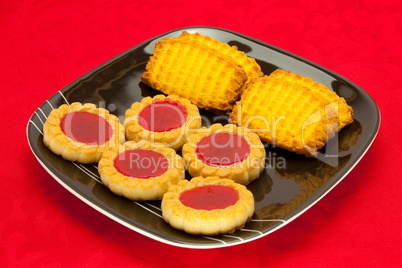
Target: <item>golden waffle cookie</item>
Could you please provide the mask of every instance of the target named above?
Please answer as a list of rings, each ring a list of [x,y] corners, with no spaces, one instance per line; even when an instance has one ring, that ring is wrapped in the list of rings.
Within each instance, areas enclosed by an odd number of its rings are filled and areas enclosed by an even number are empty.
[[[339,97],[337,94],[324,85],[314,81],[311,78],[302,76],[298,74],[294,74],[290,71],[286,71],[278,69],[271,73],[270,77],[278,79],[292,83],[300,84],[305,87],[310,88],[315,92],[321,96],[335,107],[338,111],[337,121],[338,125],[338,131],[348,124],[352,123],[353,109],[349,106],[347,104],[344,98]]]
[[[180,97],[186,98],[199,107],[211,110],[226,111],[231,109],[239,96],[241,87],[247,79],[246,74],[242,67],[235,62],[232,58],[204,45],[199,42],[177,38],[164,38],[156,44],[153,56],[151,56],[146,67],[146,72],[142,74],[142,81],[153,88],[167,94],[174,94]]]
[[[336,111],[322,98],[318,95],[310,88],[306,88],[299,84],[279,81],[268,76],[255,79],[248,85],[239,101],[230,115],[231,121],[239,125],[247,127],[258,134],[262,140],[288,150],[294,152],[308,156],[315,156],[318,150],[324,146],[328,139],[334,136],[333,125],[330,119],[336,115]]]
[[[202,43],[212,48],[225,55],[229,56],[241,66],[242,66],[246,73],[247,77],[247,82],[254,78],[261,77],[264,75],[260,67],[254,58],[249,57],[243,52],[238,50],[237,46],[231,46],[225,43],[223,43],[208,36],[202,35],[198,33],[192,34],[184,31],[180,37],[184,39],[197,41]]]

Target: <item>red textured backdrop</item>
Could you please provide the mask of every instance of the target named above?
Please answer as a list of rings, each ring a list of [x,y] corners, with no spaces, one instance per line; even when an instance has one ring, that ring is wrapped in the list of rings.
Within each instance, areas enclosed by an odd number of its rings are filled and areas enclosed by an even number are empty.
[[[402,57],[400,50],[402,43],[402,4],[400,0],[380,1],[361,0],[327,1],[259,1],[255,0],[229,1],[155,1],[76,1],[22,0],[18,1],[0,1],[0,39],[1,139],[2,173],[0,183],[1,214],[0,219],[0,266],[5,267],[73,267],[123,266],[140,267],[193,267],[207,265],[296,267],[394,267],[402,265],[400,258],[402,234],[399,225],[402,219],[401,200],[400,122]],[[367,91],[379,105],[382,116],[382,124],[376,140],[366,155],[350,174],[330,193],[304,214],[283,228],[261,239],[234,247],[207,250],[183,249],[156,242],[124,227],[102,215],[79,200],[52,179],[35,159],[27,145],[25,129],[28,119],[36,108],[57,91],[100,64],[143,41],[167,31],[188,26],[212,26],[240,32],[294,53],[326,67],[353,81]]]

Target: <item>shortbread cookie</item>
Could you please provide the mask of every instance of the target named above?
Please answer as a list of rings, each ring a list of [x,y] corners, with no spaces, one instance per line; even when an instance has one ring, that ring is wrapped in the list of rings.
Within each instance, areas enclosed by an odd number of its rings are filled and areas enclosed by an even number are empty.
[[[329,138],[333,137],[336,129],[334,120],[337,116],[337,111],[324,99],[309,88],[303,87],[301,84],[285,82],[267,76],[254,79],[247,87],[242,96],[241,101],[238,102],[230,116],[231,121],[241,126],[247,127],[258,134],[262,140],[293,152],[311,157],[316,155],[318,150],[323,147]]]
[[[109,148],[114,148],[123,143],[125,139],[124,134],[124,128],[117,117],[109,113],[106,109],[98,108],[93,104],[88,103],[84,104],[75,102],[70,105],[63,104],[58,108],[51,111],[44,125],[44,135],[43,139],[46,146],[54,153],[61,156],[65,159],[71,161],[75,161],[86,164],[98,162],[105,150]]]
[[[338,96],[335,92],[331,91],[328,87],[320,83],[313,81],[311,78],[302,76],[298,74],[295,74],[290,71],[286,71],[281,69],[277,69],[268,76],[278,79],[283,82],[287,82],[292,83],[299,84],[307,88],[310,88],[314,92],[319,95],[323,98],[328,101],[329,105],[333,106],[337,112],[336,121],[338,125],[337,132],[347,125],[353,122],[353,109],[347,104],[345,99]]]
[[[161,207],[164,220],[174,228],[195,235],[214,235],[231,233],[238,229],[242,228],[248,220],[250,220],[254,212],[254,198],[252,194],[246,187],[231,180],[217,177],[195,177],[189,181],[185,180],[181,181],[177,185],[170,187],[168,192],[163,197]]]
[[[124,124],[127,139],[138,142],[142,142],[146,141],[162,143],[166,146],[178,150],[180,149],[186,141],[187,136],[190,131],[201,127],[201,118],[198,109],[195,105],[191,104],[189,100],[173,95],[166,96],[157,94],[154,98],[147,97],[138,102],[133,103],[130,109],[126,110]]]
[[[185,164],[188,171],[193,177],[198,176],[216,176],[230,179],[238,183],[245,185],[258,178],[265,166],[265,149],[257,134],[253,133],[246,128],[237,126],[233,124],[228,124],[224,126],[220,124],[214,124],[209,128],[203,127],[198,131],[190,135],[187,143],[183,146],[182,153]]]
[[[208,36],[197,33],[189,33],[185,31],[180,35],[180,38],[197,41],[202,43],[212,48],[225,55],[229,56],[243,68],[247,76],[247,82],[254,78],[261,77],[264,75],[259,64],[258,64],[254,58],[248,57],[245,53],[241,51],[235,46],[230,46],[229,44],[221,42]]]
[[[106,151],[99,162],[98,167],[101,180],[111,191],[117,195],[123,196],[129,199],[138,201],[145,200],[159,200],[168,189],[172,185],[176,184],[185,177],[183,161],[181,157],[177,155],[175,150],[168,148],[161,144],[147,142],[141,144],[130,141],[125,143],[119,148],[113,148]]]
[[[199,107],[214,111],[226,111],[231,109],[239,96],[241,87],[248,78],[243,68],[230,57],[219,52],[197,41],[181,39],[177,38],[165,38],[156,43],[154,53],[150,58],[146,66],[146,70],[141,77],[143,82],[153,88],[167,94],[173,94],[183,98],[186,98]]]

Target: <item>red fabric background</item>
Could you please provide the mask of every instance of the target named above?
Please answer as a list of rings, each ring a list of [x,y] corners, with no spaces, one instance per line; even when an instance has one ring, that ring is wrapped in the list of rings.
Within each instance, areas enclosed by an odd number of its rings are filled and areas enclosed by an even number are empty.
[[[398,0],[381,1],[361,0],[328,1],[324,0],[276,1],[237,0],[225,1],[167,1],[76,1],[23,0],[19,1],[0,1],[0,39],[1,139],[2,173],[0,183],[1,216],[0,221],[0,263],[2,267],[35,267],[45,265],[51,267],[93,267],[113,265],[139,267],[194,267],[213,264],[218,266],[247,267],[269,266],[282,267],[393,267],[402,265],[400,258],[402,233],[399,226],[401,222],[401,162],[399,156],[401,127],[400,123],[402,56],[400,50],[402,43],[402,3]],[[28,119],[38,106],[57,91],[100,64],[139,43],[161,33],[183,27],[200,25],[224,28],[246,34],[304,57],[339,73],[365,89],[379,105],[382,115],[382,125],[376,140],[366,155],[350,174],[331,192],[303,215],[283,228],[259,240],[229,248],[202,250],[178,248],[154,241],[116,223],[80,201],[52,179],[34,158],[27,144],[25,130]]]

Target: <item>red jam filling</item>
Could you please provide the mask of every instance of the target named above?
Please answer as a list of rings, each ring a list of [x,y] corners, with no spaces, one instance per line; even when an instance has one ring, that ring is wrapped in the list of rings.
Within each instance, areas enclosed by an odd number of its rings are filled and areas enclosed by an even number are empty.
[[[250,148],[248,142],[242,137],[236,134],[232,133],[214,133],[201,139],[197,145],[196,150],[197,157],[203,162],[208,165],[213,166],[217,166],[221,167],[230,166],[243,161],[247,158],[250,152]]]
[[[235,204],[239,200],[239,196],[238,191],[230,187],[221,185],[206,185],[202,186],[199,186],[183,192],[180,196],[180,200],[183,205],[196,209],[201,210],[206,210],[223,209]]]
[[[132,150],[128,150],[121,153],[116,157],[114,161],[114,165],[117,171],[126,176],[131,177],[145,179],[159,176],[166,172],[168,169],[169,164],[167,158],[161,154],[150,150],[142,149],[136,149]]]
[[[139,124],[145,129],[155,132],[163,132],[168,131],[179,128],[185,123],[187,115],[187,110],[179,103],[175,101],[169,100],[162,100],[153,102],[148,105],[140,112],[138,120]]]
[[[102,117],[92,113],[88,112],[72,112],[66,114],[61,121],[61,127],[65,135],[77,142],[83,143],[89,145],[100,145],[110,140],[113,134],[113,130],[110,124]]]

